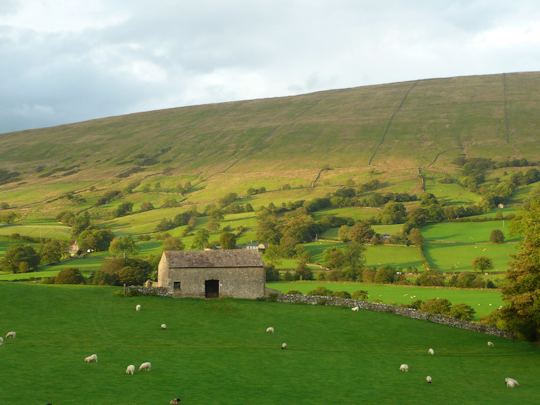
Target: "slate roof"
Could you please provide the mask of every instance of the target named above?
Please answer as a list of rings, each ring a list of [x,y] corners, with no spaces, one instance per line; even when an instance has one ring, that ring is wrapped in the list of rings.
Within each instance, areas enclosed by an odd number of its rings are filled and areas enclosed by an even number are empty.
[[[219,250],[197,251],[165,251],[164,253],[170,268],[234,268],[257,267],[264,267],[260,253],[256,250],[238,249],[233,250]]]

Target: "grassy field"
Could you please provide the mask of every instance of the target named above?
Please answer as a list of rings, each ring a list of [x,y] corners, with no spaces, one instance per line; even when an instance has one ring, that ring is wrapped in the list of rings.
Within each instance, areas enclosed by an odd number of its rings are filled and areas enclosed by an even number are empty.
[[[422,234],[426,240],[425,249],[426,258],[432,267],[445,271],[472,271],[472,261],[478,256],[486,256],[492,259],[495,268],[489,271],[506,271],[512,254],[516,252],[518,237],[509,233],[509,224],[506,220],[504,226],[502,221],[483,222],[444,223],[427,226],[422,229]],[[490,232],[495,229],[503,230],[507,242],[503,244],[494,244],[489,242]]]
[[[114,289],[99,287],[26,285],[0,283],[0,307],[4,308],[0,322],[0,331],[17,330],[17,338],[0,347],[2,358],[0,404],[43,404],[50,400],[53,404],[166,404],[172,398],[180,396],[185,404],[274,404],[278,403],[341,404],[375,403],[379,404],[486,403],[495,404],[534,403],[540,395],[540,349],[530,344],[510,341],[388,314],[363,311],[356,314],[345,308],[280,304],[237,300],[177,300],[153,297],[124,298],[113,295]],[[128,363],[138,365],[144,361],[152,361],[152,370],[130,376],[123,374]],[[520,389],[509,390],[503,384],[507,375],[519,379]],[[96,352],[100,361],[96,364],[84,364],[83,357]],[[411,371],[405,374],[398,371],[400,363],[408,363]],[[263,330],[270,325],[275,326],[275,335],[266,335]],[[426,375],[433,376],[433,385],[427,385],[424,380]],[[435,348],[436,356],[427,356],[427,347]],[[288,351],[279,350],[282,341],[288,342]],[[142,303],[143,311],[135,312],[135,303]],[[495,348],[487,348],[487,339],[495,342]],[[168,325],[167,330],[159,330],[161,322]]]
[[[359,290],[364,290],[369,292],[369,300],[380,300],[385,303],[394,304],[405,304],[417,299],[425,300],[435,298],[446,298],[455,304],[460,303],[464,303],[473,307],[476,312],[477,318],[488,314],[502,304],[502,298],[499,290],[479,289],[463,289],[453,288],[423,287],[400,285],[378,284],[350,282],[308,281],[296,281],[292,282],[276,282],[268,283],[268,287],[278,290],[284,293],[291,290],[298,290],[305,294],[318,287],[325,287],[333,291],[346,291],[350,293]]]

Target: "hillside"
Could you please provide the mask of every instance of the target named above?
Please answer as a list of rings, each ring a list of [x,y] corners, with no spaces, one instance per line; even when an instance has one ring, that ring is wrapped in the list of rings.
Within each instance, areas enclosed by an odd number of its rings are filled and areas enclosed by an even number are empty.
[[[540,111],[540,72],[423,80],[320,92],[297,96],[178,108],[106,118],[49,128],[0,135],[0,253],[18,241],[17,234],[32,238],[36,245],[42,237],[67,241],[73,237],[71,228],[55,219],[58,213],[68,210],[76,214],[89,213],[94,224],[111,230],[116,235],[136,235],[141,256],[161,253],[163,233],[158,224],[196,207],[199,214],[192,225],[180,224],[165,229],[172,236],[181,237],[186,247],[191,248],[196,231],[209,226],[210,216],[205,207],[211,203],[226,209],[219,225],[210,230],[210,243],[217,244],[222,228],[236,233],[239,246],[256,240],[256,210],[270,204],[278,207],[301,200],[308,201],[333,194],[345,186],[354,187],[355,202],[340,203],[312,210],[314,221],[332,217],[355,221],[370,221],[378,234],[399,236],[404,220],[381,222],[379,218],[387,200],[374,203],[366,200],[397,193],[406,194],[405,207],[409,215],[419,204],[418,196],[425,192],[434,194],[442,207],[478,207],[490,194],[503,192],[497,186],[513,183],[504,196],[504,209],[496,207],[495,198],[474,220],[491,220],[480,227],[471,222],[457,226],[441,223],[450,218],[433,220],[422,229],[426,241],[423,253],[398,238],[385,245],[369,245],[366,252],[368,266],[396,266],[400,268],[434,268],[449,272],[470,270],[471,261],[482,253],[493,259],[493,272],[504,272],[517,243],[500,215],[515,215],[538,181]],[[314,265],[322,264],[325,249],[342,246],[338,236],[339,225],[326,225],[321,232],[302,241]],[[490,169],[484,169],[480,183],[472,186],[463,180],[463,167],[455,163],[456,158],[492,158]],[[75,266],[92,271],[100,266],[105,251],[80,264],[69,260],[60,266]],[[497,245],[489,244],[489,232],[503,228],[508,243]],[[218,200],[229,193],[236,193],[234,201],[225,208]],[[285,269],[295,269],[296,261],[287,256],[279,266]],[[536,170],[538,179],[525,180],[525,170]],[[528,159],[527,165],[503,163],[512,159]],[[1,215],[16,215],[15,223],[2,222]],[[132,204],[125,213],[116,213],[121,204]],[[14,275],[0,275],[10,280]],[[361,188],[374,183],[374,188]]]

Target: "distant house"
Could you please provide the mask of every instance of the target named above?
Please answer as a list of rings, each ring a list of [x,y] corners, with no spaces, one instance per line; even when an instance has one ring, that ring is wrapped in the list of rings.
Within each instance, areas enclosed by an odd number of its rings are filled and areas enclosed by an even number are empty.
[[[250,250],[255,250],[260,252],[263,253],[266,249],[267,248],[265,244],[261,243],[250,243],[245,246],[245,249]]]
[[[265,273],[260,253],[256,250],[239,249],[235,250],[181,251],[164,251],[158,268],[158,279],[157,286],[168,288],[176,297],[204,297],[208,298],[223,297],[248,298],[252,299],[263,297],[265,293]]]

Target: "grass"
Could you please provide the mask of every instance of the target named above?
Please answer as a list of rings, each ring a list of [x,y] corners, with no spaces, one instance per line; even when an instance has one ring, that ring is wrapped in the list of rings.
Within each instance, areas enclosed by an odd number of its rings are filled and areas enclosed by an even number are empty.
[[[535,346],[393,315],[363,311],[356,313],[344,308],[280,304],[237,300],[177,300],[153,297],[124,298],[113,295],[114,289],[99,287],[0,284],[0,307],[4,308],[0,322],[0,331],[17,330],[17,338],[0,347],[2,357],[0,403],[56,403],[99,404],[162,404],[177,396],[188,404],[260,404],[291,403],[321,404],[338,403],[416,404],[447,403],[534,403],[540,395],[540,349]],[[138,365],[144,361],[152,361],[152,371],[128,376],[123,373],[128,364]],[[518,379],[521,386],[513,391],[504,387],[504,379],[508,375]],[[84,364],[83,357],[96,352],[100,361],[96,364]],[[411,371],[405,374],[398,372],[400,363],[408,363]],[[264,330],[270,324],[277,330],[274,335],[265,335]],[[436,356],[427,356],[427,347],[435,347]],[[434,377],[432,386],[424,382],[426,374]],[[495,341],[495,348],[489,349],[486,344],[487,339]],[[142,303],[142,312],[134,312],[135,303]],[[285,351],[278,349],[284,340],[290,348]],[[168,330],[159,330],[159,323],[168,324]]]
[[[421,230],[426,241],[425,250],[426,258],[432,267],[445,271],[472,271],[472,261],[478,256],[486,256],[492,259],[495,268],[490,271],[506,271],[512,254],[516,252],[518,237],[510,234],[508,220],[504,226],[502,221],[483,222],[444,223],[426,226]],[[494,244],[489,242],[490,232],[495,229],[501,229],[505,235],[507,241],[503,244]]]
[[[268,284],[268,287],[278,290],[284,293],[291,290],[298,290],[305,294],[318,287],[325,287],[333,291],[346,291],[350,293],[359,290],[364,290],[369,292],[369,300],[380,300],[385,303],[392,304],[406,304],[417,299],[425,300],[435,298],[446,298],[454,304],[460,303],[464,303],[471,306],[475,309],[477,318],[487,315],[502,304],[502,298],[499,290],[483,289],[467,289],[432,287],[424,287],[401,285],[379,284],[351,282],[309,281],[295,281],[291,282],[273,282]]]

